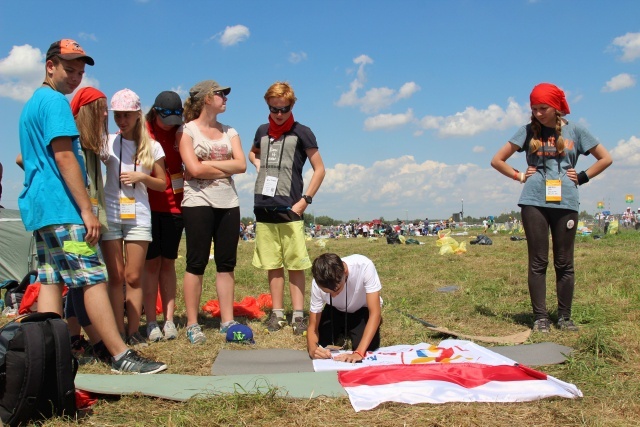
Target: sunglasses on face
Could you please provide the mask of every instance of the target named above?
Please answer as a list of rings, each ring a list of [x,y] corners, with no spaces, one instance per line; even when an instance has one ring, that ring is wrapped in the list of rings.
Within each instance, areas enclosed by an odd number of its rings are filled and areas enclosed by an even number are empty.
[[[159,107],[154,107],[154,110],[163,118],[165,118],[172,115],[182,116],[183,112],[183,108],[175,109],[176,110]]]
[[[273,106],[269,106],[269,109],[271,113],[276,114],[280,113],[284,114],[288,113],[291,109],[291,105],[280,108],[274,107]]]
[[[227,95],[222,91],[217,91],[213,92],[214,94],[215,95],[216,95],[222,98],[227,98]]]

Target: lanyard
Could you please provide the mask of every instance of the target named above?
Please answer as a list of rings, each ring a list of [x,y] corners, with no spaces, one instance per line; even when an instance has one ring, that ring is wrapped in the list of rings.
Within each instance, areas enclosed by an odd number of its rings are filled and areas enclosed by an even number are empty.
[[[122,167],[122,152],[123,138],[121,133],[120,135],[120,141],[119,162],[119,173],[118,177],[119,187],[120,191],[122,186],[120,178],[122,171],[121,173]],[[137,149],[136,151],[136,155],[134,159],[134,172],[136,171],[137,163]],[[135,191],[135,183],[133,183],[133,188]]]
[[[286,139],[286,135],[283,135],[282,143],[281,147],[277,169],[278,169],[278,175],[281,168],[282,158],[282,156]],[[270,150],[267,150],[266,163],[265,168],[266,166],[267,173],[268,175],[269,163],[269,156]],[[274,141],[269,141],[269,146],[274,143],[275,143],[276,140],[272,140]]]
[[[348,326],[347,327],[348,305],[348,275],[345,279],[345,320],[344,335],[345,345],[348,336],[347,332]],[[330,319],[332,335],[332,344],[335,345],[334,331],[333,324],[334,326],[333,315],[333,310],[332,308]],[[333,309],[332,298],[330,294],[330,304]],[[344,349],[344,344],[343,347]]]

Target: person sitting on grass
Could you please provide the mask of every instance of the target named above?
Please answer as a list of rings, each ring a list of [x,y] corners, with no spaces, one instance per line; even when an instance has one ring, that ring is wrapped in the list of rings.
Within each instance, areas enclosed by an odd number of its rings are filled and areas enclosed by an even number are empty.
[[[354,254],[342,259],[334,253],[326,253],[317,257],[312,263],[312,285],[309,323],[307,332],[307,350],[312,359],[331,359],[331,350],[339,340],[351,340],[353,352],[338,355],[335,360],[354,363],[363,360],[367,351],[375,351],[380,345],[381,306],[383,301],[379,294],[382,286],[373,262],[365,256]]]

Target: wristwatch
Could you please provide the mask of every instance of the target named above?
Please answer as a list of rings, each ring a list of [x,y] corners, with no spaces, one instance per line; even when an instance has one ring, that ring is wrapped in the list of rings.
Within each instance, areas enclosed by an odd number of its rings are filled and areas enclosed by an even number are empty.
[[[307,195],[302,195],[302,199],[304,199],[305,200],[307,204],[311,204],[312,202],[312,197]]]

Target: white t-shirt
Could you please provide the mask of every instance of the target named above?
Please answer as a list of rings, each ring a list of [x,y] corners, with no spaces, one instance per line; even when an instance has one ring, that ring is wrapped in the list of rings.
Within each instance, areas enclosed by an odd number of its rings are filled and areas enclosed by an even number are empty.
[[[122,138],[120,134],[110,134],[108,141],[108,151],[103,159],[107,169],[105,187],[104,185],[107,217],[108,222],[142,226],[151,226],[150,208],[146,184],[139,182],[134,185],[128,185],[120,182],[120,173],[134,171],[133,158],[136,150],[134,141]],[[135,197],[135,219],[120,219],[120,197]],[[166,157],[162,147],[157,141],[152,140],[152,154],[155,161]],[[134,170],[150,175],[152,170],[137,163]],[[120,154],[122,158],[122,164],[120,160]]]
[[[344,312],[353,313],[363,307],[367,307],[366,294],[376,292],[381,290],[382,286],[375,267],[372,261],[363,255],[354,254],[341,259],[348,266],[348,277],[347,282],[340,294],[332,299],[333,306],[337,309]],[[315,280],[312,280],[312,286],[310,308],[310,312],[317,313],[321,313],[325,304],[329,304],[330,300],[330,295],[320,289]],[[380,306],[384,302],[380,296]],[[348,307],[345,306],[348,301]]]

